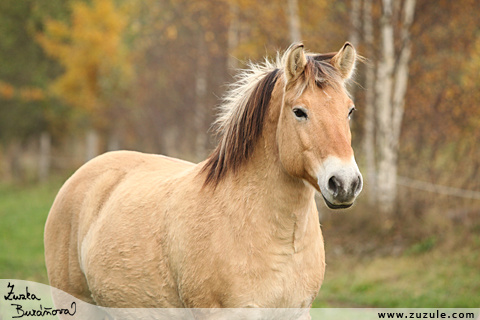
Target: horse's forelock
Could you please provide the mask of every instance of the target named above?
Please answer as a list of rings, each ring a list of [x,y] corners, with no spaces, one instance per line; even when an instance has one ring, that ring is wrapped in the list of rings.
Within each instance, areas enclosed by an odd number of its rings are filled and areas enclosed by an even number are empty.
[[[305,80],[310,84],[315,85],[320,88],[324,88],[326,86],[330,86],[336,89],[341,88],[344,84],[339,71],[330,63],[330,54],[323,55],[316,55],[307,57],[307,63],[306,72],[311,74],[307,75]]]

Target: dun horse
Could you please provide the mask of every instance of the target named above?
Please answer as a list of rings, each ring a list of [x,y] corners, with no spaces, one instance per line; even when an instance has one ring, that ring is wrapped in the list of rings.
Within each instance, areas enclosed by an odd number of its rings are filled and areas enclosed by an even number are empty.
[[[346,92],[345,83],[353,72],[356,56],[354,48],[347,42],[337,54],[306,54],[301,44],[293,45],[273,62],[249,66],[227,93],[218,122],[220,142],[209,158],[198,164],[162,156],[123,151],[107,153],[92,160],[79,169],[61,188],[50,211],[45,229],[45,254],[50,284],[84,301],[102,306],[121,308],[160,307],[182,308],[245,307],[278,308],[309,307],[319,291],[324,275],[324,245],[314,198],[315,191],[320,192],[329,208],[350,208],[362,188],[362,179],[354,158],[348,121],[355,107]]]

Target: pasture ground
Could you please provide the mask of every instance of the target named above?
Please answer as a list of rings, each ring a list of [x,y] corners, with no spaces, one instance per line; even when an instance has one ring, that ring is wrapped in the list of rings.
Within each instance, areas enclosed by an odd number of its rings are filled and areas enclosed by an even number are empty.
[[[408,249],[394,255],[369,253],[360,255],[340,252],[335,248],[336,236],[347,242],[357,240],[348,238],[348,234],[329,232],[328,223],[323,226],[327,251],[327,269],[323,286],[313,307],[476,307],[480,307],[480,235],[470,236],[469,240],[453,246],[448,244],[432,245],[427,240],[413,245]],[[63,181],[58,178],[49,182],[32,186],[0,184],[0,278],[29,280],[48,284],[43,253],[43,228],[50,206]]]

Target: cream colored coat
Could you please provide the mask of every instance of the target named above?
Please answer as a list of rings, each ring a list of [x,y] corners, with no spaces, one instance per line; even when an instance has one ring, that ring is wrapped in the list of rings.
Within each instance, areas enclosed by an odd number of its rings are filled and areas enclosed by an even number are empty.
[[[346,139],[328,150],[323,135],[310,134],[316,141],[303,143],[303,147],[294,146],[297,134],[306,139],[303,129],[289,128],[301,122],[291,116],[291,105],[300,101],[310,109],[311,118],[323,112],[321,107],[330,106],[346,116],[350,102],[343,89],[303,87],[299,80],[306,63],[302,45],[290,49],[284,58],[284,68],[274,88],[261,135],[255,145],[255,150],[238,171],[228,173],[214,186],[205,184],[204,162],[196,164],[162,156],[123,151],[107,153],[92,160],[79,169],[62,187],[51,209],[45,228],[45,257],[51,285],[90,303],[111,307],[195,307],[199,308],[222,307],[309,307],[316,296],[323,280],[325,267],[324,246],[314,199],[315,189],[321,191],[320,178],[306,177],[332,153],[348,162],[352,156],[349,133],[340,133],[337,140]],[[283,153],[303,148],[297,155],[289,156]],[[331,63],[342,73],[342,64]],[[337,61],[341,61],[343,48],[337,55]],[[288,129],[291,135],[287,136],[281,131]],[[343,122],[337,127],[344,128]]]

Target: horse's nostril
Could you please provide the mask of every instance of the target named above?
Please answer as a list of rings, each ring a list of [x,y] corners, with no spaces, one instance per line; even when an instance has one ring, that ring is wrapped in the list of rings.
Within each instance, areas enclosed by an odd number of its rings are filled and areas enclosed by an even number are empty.
[[[360,176],[357,178],[357,182],[356,182],[354,187],[353,189],[355,193],[359,192],[361,190],[362,186],[362,180]]]
[[[353,192],[357,192],[356,191],[360,182],[359,183],[359,179],[355,180],[352,184],[352,188]]]
[[[338,179],[334,176],[333,176],[329,179],[328,184],[329,188],[333,193],[333,195],[334,197],[338,195],[339,190],[340,186],[340,183]]]

